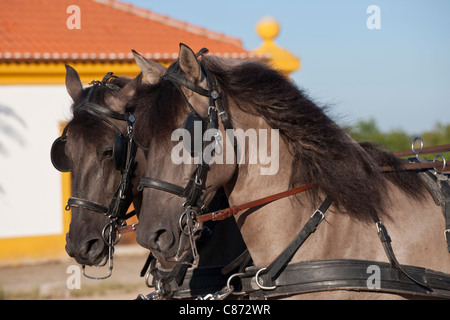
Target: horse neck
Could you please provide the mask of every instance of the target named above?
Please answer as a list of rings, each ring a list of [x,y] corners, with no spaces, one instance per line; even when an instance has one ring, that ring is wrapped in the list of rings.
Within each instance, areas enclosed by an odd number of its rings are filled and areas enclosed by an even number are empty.
[[[304,195],[299,195],[303,206],[293,196],[273,202],[262,207],[247,210],[235,217],[244,240],[256,265],[263,265],[271,262],[288,244],[298,231],[304,217],[310,217],[307,213],[311,210],[307,204],[308,201]],[[245,162],[239,164],[238,173],[234,187],[229,196],[229,201],[231,206],[242,204],[288,190],[291,173],[291,169],[293,157],[283,139],[279,137],[278,141],[271,141],[270,126],[260,117],[247,114],[239,110],[234,110],[233,119],[239,119],[233,121],[234,130],[241,129],[245,131],[250,128],[255,129],[257,134],[262,130],[267,130],[267,139],[272,143],[278,143],[278,153],[279,165],[276,173],[267,175],[261,174],[261,169],[267,168],[267,164],[263,164],[259,161],[255,164],[249,163],[249,154],[254,153],[260,154],[257,148],[262,144],[258,143],[247,143],[245,147]],[[275,148],[271,144],[270,155],[273,161]],[[258,134],[258,140],[262,137]]]

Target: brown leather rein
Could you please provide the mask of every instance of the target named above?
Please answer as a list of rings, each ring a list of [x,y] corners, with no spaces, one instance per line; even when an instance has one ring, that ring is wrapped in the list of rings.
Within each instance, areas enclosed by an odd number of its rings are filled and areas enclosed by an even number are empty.
[[[268,204],[274,201],[309,190],[317,185],[314,183],[292,189],[256,200],[240,205],[231,207],[217,211],[198,216],[196,219],[197,222],[215,221],[224,220],[235,215],[244,210]],[[443,161],[434,161],[426,163],[415,163],[405,164],[400,167],[400,170],[434,169],[439,172],[450,171],[450,165],[446,165],[445,159],[442,155]],[[425,154],[429,153],[450,151],[450,144],[424,148],[420,152]],[[119,234],[134,232],[138,229],[138,222],[132,225],[119,228]],[[419,154],[411,150],[395,152],[393,154],[400,157]],[[380,167],[382,172],[391,172],[397,169],[389,165]]]
[[[201,215],[196,218],[197,222],[216,221],[223,220],[235,215],[240,212],[244,210],[268,204],[274,201],[296,194],[309,190],[317,185],[313,183],[293,189],[292,189],[273,195],[268,196],[263,198],[240,205],[231,207],[221,210],[203,215]]]
[[[296,194],[309,190],[317,185],[313,183],[307,185],[292,189],[276,194],[272,195],[237,206],[233,206],[228,208],[202,215],[198,216],[196,219],[197,222],[218,221],[227,219],[227,218],[231,217],[244,210],[268,204],[274,201]],[[119,228],[119,234],[137,231],[138,227],[138,223],[132,225]]]

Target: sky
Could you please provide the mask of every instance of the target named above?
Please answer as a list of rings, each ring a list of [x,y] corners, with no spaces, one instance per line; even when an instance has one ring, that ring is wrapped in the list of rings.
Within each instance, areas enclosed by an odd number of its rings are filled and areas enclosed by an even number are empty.
[[[301,59],[302,69],[291,74],[293,81],[320,106],[332,106],[329,115],[341,125],[351,125],[362,120],[374,119],[381,131],[402,130],[413,136],[434,128],[437,123],[450,124],[450,0],[340,0],[275,0],[228,0],[224,1],[210,0],[121,0],[158,13],[218,32],[242,39],[244,48],[251,50],[258,48],[263,43],[254,29],[262,17],[271,16],[278,20],[282,29],[275,41],[279,46],[290,51]],[[376,5],[380,10],[379,20],[372,20],[373,11],[366,13],[370,5]],[[380,29],[368,29],[368,22],[379,22]]]

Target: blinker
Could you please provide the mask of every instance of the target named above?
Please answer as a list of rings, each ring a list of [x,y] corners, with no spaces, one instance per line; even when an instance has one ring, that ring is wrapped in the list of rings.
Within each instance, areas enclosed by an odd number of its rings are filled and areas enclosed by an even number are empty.
[[[50,153],[53,166],[60,172],[71,172],[73,168],[72,162],[69,158],[65,152],[65,148],[67,140],[67,136],[62,135],[53,142]]]

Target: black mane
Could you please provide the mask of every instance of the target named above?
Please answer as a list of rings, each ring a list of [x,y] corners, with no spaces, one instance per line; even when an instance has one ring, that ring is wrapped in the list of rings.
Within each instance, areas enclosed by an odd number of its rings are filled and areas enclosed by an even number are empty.
[[[385,211],[386,200],[384,193],[387,187],[385,177],[406,193],[419,199],[423,185],[415,173],[399,171],[387,174],[380,171],[380,166],[388,166],[401,167],[401,160],[371,143],[357,144],[333,121],[301,90],[283,74],[259,62],[247,61],[237,63],[212,56],[203,56],[202,61],[203,65],[216,76],[226,106],[227,99],[232,100],[241,110],[264,118],[271,127],[279,130],[281,136],[287,144],[294,158],[290,183],[291,187],[314,183],[319,186],[309,193],[315,205],[319,204],[321,194],[330,197],[339,208],[358,218],[366,219],[372,212],[381,216],[389,214]],[[175,87],[168,81],[162,81],[152,86],[143,86],[136,96],[137,110],[144,107],[142,127],[137,132],[139,139],[146,139],[147,144],[154,139],[161,139],[157,142],[167,141],[179,120],[178,116],[185,113],[185,104]]]

